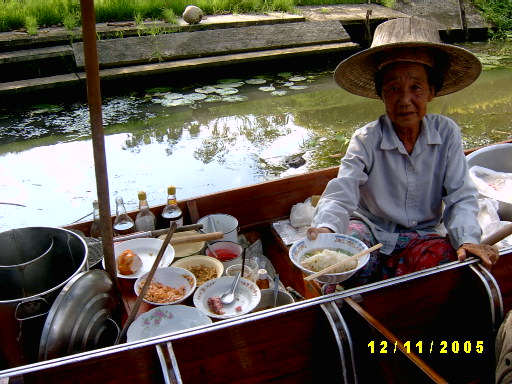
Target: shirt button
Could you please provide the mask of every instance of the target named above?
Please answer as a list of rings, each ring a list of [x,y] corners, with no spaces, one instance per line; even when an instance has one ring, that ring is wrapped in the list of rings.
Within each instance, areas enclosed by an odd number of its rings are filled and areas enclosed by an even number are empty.
[[[411,221],[411,224],[415,226],[417,224],[416,221]]]

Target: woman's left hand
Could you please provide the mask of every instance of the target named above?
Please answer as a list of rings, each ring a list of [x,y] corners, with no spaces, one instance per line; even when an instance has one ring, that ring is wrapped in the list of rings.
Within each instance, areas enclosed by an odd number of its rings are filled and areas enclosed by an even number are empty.
[[[490,270],[492,266],[496,264],[499,258],[499,253],[497,247],[486,244],[481,244],[465,243],[460,246],[457,251],[457,255],[459,260],[464,261],[468,255],[468,254],[478,256],[482,261],[484,267]]]

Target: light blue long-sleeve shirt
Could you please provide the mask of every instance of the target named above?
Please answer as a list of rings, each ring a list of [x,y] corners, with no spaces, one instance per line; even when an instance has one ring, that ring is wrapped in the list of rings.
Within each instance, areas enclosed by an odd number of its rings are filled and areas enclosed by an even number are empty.
[[[346,231],[351,216],[360,218],[369,224],[377,240],[383,244],[381,252],[388,255],[395,249],[399,231],[417,231],[420,235],[438,232],[438,225],[443,221],[455,250],[463,243],[480,243],[481,229],[478,222],[478,192],[468,176],[468,167],[462,147],[460,129],[454,121],[444,116],[428,114],[423,118],[420,134],[410,156],[396,134],[389,118],[385,114],[377,120],[355,131],[339,168],[338,177],[329,182],[315,210],[312,227],[327,227],[340,234]]]

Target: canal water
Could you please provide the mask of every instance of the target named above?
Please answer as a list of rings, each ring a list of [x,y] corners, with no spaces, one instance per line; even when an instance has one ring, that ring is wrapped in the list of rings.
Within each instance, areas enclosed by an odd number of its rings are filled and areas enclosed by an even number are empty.
[[[337,165],[353,130],[379,117],[384,111],[382,102],[351,95],[334,84],[331,70],[256,74],[243,78],[227,78],[209,84],[205,83],[176,88],[165,86],[104,99],[103,105],[109,186],[113,214],[115,196],[122,196],[128,210],[137,209],[137,190],[146,190],[150,205],[164,204],[166,197],[166,187],[171,184],[176,185],[178,200]],[[71,104],[46,104],[18,110],[0,110],[0,231],[24,226],[57,226],[91,218],[92,201],[97,198],[92,147],[87,104]],[[429,112],[445,114],[461,125],[465,149],[512,138],[512,43],[473,43],[464,46],[477,54],[484,64],[484,72],[474,84],[460,92],[435,99],[429,104]]]

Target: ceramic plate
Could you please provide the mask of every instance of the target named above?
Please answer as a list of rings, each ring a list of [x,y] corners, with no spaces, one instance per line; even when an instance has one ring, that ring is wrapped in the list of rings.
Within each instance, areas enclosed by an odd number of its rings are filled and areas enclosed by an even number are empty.
[[[174,245],[173,247],[175,251],[175,258],[181,258],[197,254],[203,249],[205,245],[204,241],[199,242],[180,244]],[[182,232],[176,232],[173,236],[173,240],[180,237],[184,237],[188,236],[202,234],[197,231],[184,231]],[[167,235],[162,235],[157,238],[163,240],[164,240]]]
[[[234,277],[230,277],[226,276],[208,281],[199,287],[194,294],[193,299],[195,307],[205,314],[213,318],[224,319],[235,317],[251,312],[258,304],[261,298],[261,293],[256,284],[249,280],[241,278],[235,292],[235,299],[232,304],[222,306],[223,314],[218,314],[211,311],[208,304],[208,299],[214,297],[219,297],[231,287]]]
[[[127,333],[127,341],[131,342],[180,331],[191,328],[212,323],[211,319],[196,308],[183,305],[169,305],[167,306],[160,306],[142,314],[129,326]]]
[[[148,238],[144,238],[140,239],[133,239],[125,241],[115,245],[114,249],[116,260],[116,266],[117,264],[117,257],[125,250],[129,249],[141,257],[143,265],[138,271],[130,275],[123,275],[118,272],[118,278],[132,279],[136,279],[145,273],[149,272],[154,262],[163,243],[163,240]],[[167,267],[173,262],[175,253],[173,247],[169,244],[166,249],[159,265],[159,267]],[[103,258],[103,267],[105,267],[105,263]]]

